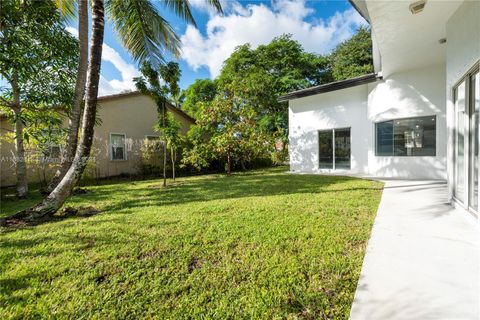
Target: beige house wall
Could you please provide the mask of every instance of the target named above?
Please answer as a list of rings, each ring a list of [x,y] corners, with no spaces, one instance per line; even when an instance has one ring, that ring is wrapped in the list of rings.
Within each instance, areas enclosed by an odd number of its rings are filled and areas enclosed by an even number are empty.
[[[10,186],[15,185],[16,181],[15,168],[15,158],[16,160],[15,146],[13,142],[14,136],[13,126],[4,118],[0,118],[0,186]],[[54,174],[60,160],[61,159],[51,159],[47,162],[40,162],[41,154],[38,150],[29,148],[28,144],[25,142],[25,155],[27,163],[27,177],[30,182],[49,181]],[[66,125],[69,121],[65,121]]]
[[[140,149],[146,137],[159,135],[153,128],[158,120],[157,107],[152,99],[136,92],[98,98],[98,123],[95,127],[94,140],[91,156],[91,160],[86,170],[87,176],[100,178],[124,174],[134,174],[139,171],[141,156]],[[12,135],[12,126],[4,119],[0,119],[0,186],[10,186],[15,184],[14,145],[12,139],[6,139],[8,134]],[[126,160],[111,160],[110,133],[124,134],[126,138]],[[37,182],[42,181],[44,172],[48,181],[52,175],[56,166],[52,165],[46,169],[38,165],[29,165],[27,174],[29,182]],[[172,106],[168,106],[170,110],[181,125],[181,133],[185,135],[194,121],[181,111]]]

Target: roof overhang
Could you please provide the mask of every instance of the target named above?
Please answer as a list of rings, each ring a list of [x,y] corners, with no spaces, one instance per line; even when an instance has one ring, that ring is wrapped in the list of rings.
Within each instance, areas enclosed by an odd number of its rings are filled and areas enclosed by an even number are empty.
[[[279,102],[283,102],[296,99],[319,94],[348,88],[360,85],[371,83],[382,79],[382,77],[374,73],[363,75],[363,76],[353,78],[329,83],[308,88],[292,92],[280,97],[278,100]]]
[[[363,18],[369,23],[370,23],[370,19],[367,8],[366,1],[367,0],[349,0],[350,3]]]
[[[369,18],[374,46],[378,50],[381,57],[381,66],[382,76],[387,77],[393,73],[444,63],[446,59],[446,46],[443,40],[446,36],[446,24],[452,14],[456,11],[463,1],[449,0],[427,0],[423,10],[413,15],[410,10],[410,5],[417,0],[388,1],[366,0],[351,0],[351,2],[361,15]],[[377,65],[375,72],[380,71]]]

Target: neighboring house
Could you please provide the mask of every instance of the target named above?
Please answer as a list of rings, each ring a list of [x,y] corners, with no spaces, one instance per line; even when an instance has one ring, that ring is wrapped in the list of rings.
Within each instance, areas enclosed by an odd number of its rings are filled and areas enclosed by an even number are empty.
[[[140,149],[145,140],[158,138],[159,134],[153,128],[158,120],[157,106],[152,99],[137,92],[132,92],[106,96],[98,98],[98,123],[95,127],[94,140],[91,156],[92,168],[88,168],[95,177],[101,177],[116,176],[122,174],[136,174],[140,168],[141,154]],[[9,186],[15,184],[14,144],[1,139],[0,152],[1,161],[0,170],[0,186]],[[167,107],[181,124],[181,132],[184,136],[195,120],[173,105],[167,103]],[[44,174],[49,178],[54,171],[54,167],[47,169],[46,174],[41,165],[30,165],[28,169],[28,178],[30,183],[42,180]],[[12,132],[12,128],[3,117],[0,121],[0,138],[7,133]],[[61,153],[58,147],[53,147],[50,155],[53,161]]]
[[[478,213],[479,182],[480,178],[479,166],[480,52],[480,1],[394,1],[350,0],[354,7],[371,25],[375,74],[318,86],[290,93],[279,99],[283,101],[289,101],[290,165],[291,172],[338,173],[367,175],[379,177],[422,179],[448,179],[450,197],[473,213]]]

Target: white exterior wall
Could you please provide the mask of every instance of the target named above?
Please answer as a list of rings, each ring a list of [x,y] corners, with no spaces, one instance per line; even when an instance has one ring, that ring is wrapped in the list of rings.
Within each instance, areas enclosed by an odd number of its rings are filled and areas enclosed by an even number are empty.
[[[351,127],[351,169],[347,172],[358,173],[366,173],[368,162],[367,146],[371,145],[371,125],[367,120],[367,84],[355,87],[326,93],[293,100],[289,102],[289,134],[290,168],[292,172],[328,172],[332,170],[318,168],[318,130]],[[337,170],[338,173],[346,170]]]
[[[318,130],[351,127],[351,169],[346,173],[367,174],[380,177],[446,179],[446,137],[445,98],[445,68],[442,64],[422,69],[393,74],[387,79],[374,83],[293,100],[289,102],[290,154],[291,172],[328,172],[332,170],[318,169]],[[437,120],[436,157],[375,157],[375,122],[403,118],[436,115]]]
[[[445,90],[445,65],[437,65],[425,68],[401,72],[393,74],[380,82],[369,84],[368,109],[368,119],[373,123],[389,120],[425,116],[436,115],[436,157],[411,157],[375,156],[375,143],[369,150],[369,174],[380,177],[415,179],[416,178],[435,179],[446,179],[446,137]]]
[[[448,145],[448,170],[449,192],[449,198],[453,198],[453,187],[454,165],[453,155],[454,149],[454,118],[453,89],[456,84],[480,59],[480,1],[465,1],[449,19],[446,26],[447,35],[446,74],[446,89],[447,111]]]

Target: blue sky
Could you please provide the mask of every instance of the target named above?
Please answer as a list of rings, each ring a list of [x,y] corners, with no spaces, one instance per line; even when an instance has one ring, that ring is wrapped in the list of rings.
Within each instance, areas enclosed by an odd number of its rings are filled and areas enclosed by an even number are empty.
[[[305,0],[260,0],[256,1],[222,0],[224,11],[223,15],[214,14],[207,6],[205,0],[190,0],[197,25],[196,28],[183,22],[163,7],[162,1],[154,0],[155,5],[174,28],[182,40],[182,56],[178,61],[182,70],[181,87],[186,88],[198,78],[215,78],[219,73],[223,62],[239,44],[250,43],[253,47],[268,43],[276,36],[289,32],[308,51],[322,54],[330,52],[337,44],[349,38],[358,27],[367,24],[347,1],[339,0],[332,1],[322,0],[311,1]],[[101,96],[134,89],[132,78],[138,75],[138,65],[134,62],[118,40],[111,24],[107,21],[105,33],[100,89]],[[67,29],[73,33],[77,32],[75,20]]]
[[[181,88],[185,88],[199,78],[214,78],[220,71],[223,62],[239,44],[251,43],[253,47],[269,42],[276,36],[290,32],[304,47],[307,51],[319,53],[328,53],[340,42],[350,37],[358,27],[367,24],[352,7],[348,1],[336,1],[318,0],[314,1],[294,0],[258,1],[241,1],[223,0],[224,15],[215,15],[206,5],[205,0],[191,0],[194,16],[197,23],[197,28],[187,25],[163,7],[161,1],[154,2],[182,39],[182,56],[178,61],[182,70]],[[138,67],[121,45],[110,23],[106,24],[104,58],[102,64],[102,77],[99,95],[106,95],[134,89],[131,78],[138,75]]]

